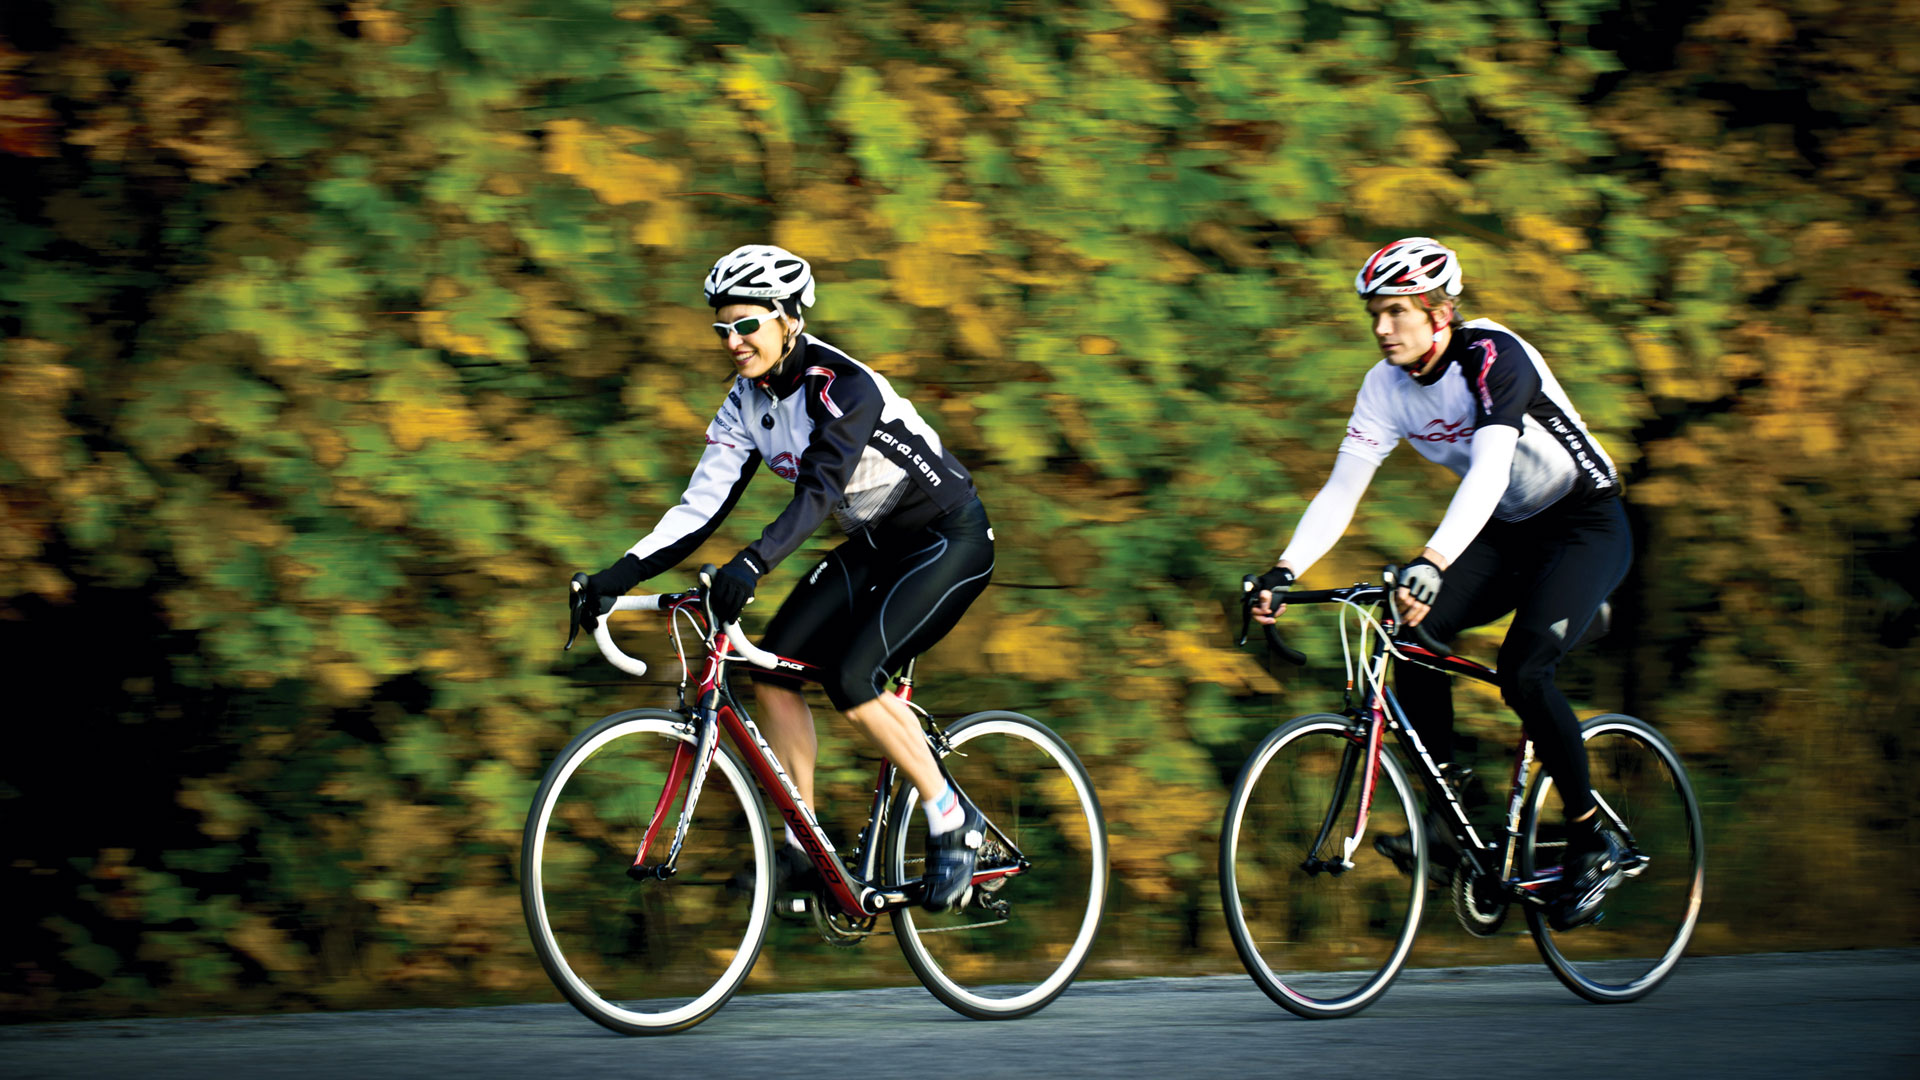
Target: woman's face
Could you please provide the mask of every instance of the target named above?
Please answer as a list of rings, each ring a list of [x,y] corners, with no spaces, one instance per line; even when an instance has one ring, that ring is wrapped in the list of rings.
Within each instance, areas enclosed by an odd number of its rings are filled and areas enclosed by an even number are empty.
[[[738,303],[723,306],[715,311],[716,331],[724,348],[732,358],[737,373],[751,379],[757,379],[768,373],[783,357],[786,341],[786,328],[783,321],[771,308],[754,304]],[[756,319],[759,323],[749,332],[742,335],[740,321],[744,319]]]

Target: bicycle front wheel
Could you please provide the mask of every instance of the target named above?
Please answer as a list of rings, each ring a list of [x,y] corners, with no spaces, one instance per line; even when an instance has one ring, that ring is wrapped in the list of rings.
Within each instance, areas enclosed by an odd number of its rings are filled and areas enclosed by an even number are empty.
[[[695,740],[691,726],[676,713],[650,709],[618,713],[601,720],[575,739],[554,762],[534,798],[523,840],[521,883],[524,913],[537,954],[556,986],[584,1015],[613,1030],[630,1035],[666,1034],[694,1026],[722,1006],[748,976],[767,932],[772,893],[771,837],[753,780],[730,747],[720,745],[707,775],[673,877],[637,880],[628,874],[667,783],[677,750],[690,770]],[[683,774],[667,797],[672,803],[646,860],[656,865],[666,857],[688,784]]]
[[[953,1009],[974,1019],[1009,1019],[1032,1014],[1062,993],[1086,962],[1103,910],[1107,887],[1108,851],[1103,817],[1092,782],[1072,749],[1045,725],[1020,714],[995,711],[969,715],[945,731],[955,751],[943,762],[958,788],[1029,863],[1025,870],[997,877],[994,872],[1014,865],[994,838],[983,849],[971,897],[953,914],[899,908],[891,915],[895,932],[909,965],[934,996]],[[927,835],[916,788],[905,782],[890,807],[887,866],[892,881],[903,882],[922,874]]]
[[[1220,860],[1221,893],[1229,933],[1250,977],[1275,1002],[1305,1018],[1331,1018],[1355,1014],[1382,995],[1405,964],[1425,905],[1425,832],[1411,826],[1417,818],[1415,795],[1396,756],[1382,745],[1366,835],[1349,855],[1343,842],[1352,835],[1366,775],[1366,746],[1347,717],[1318,713],[1293,720],[1269,735],[1246,762],[1230,797],[1222,829]],[[1370,838],[1405,832],[1413,843],[1417,861],[1409,875],[1372,849]]]
[[[1667,978],[1685,950],[1698,919],[1704,892],[1704,844],[1700,810],[1676,751],[1652,726],[1634,717],[1612,714],[1593,718],[1582,725],[1593,789],[1602,804],[1601,815],[1615,814],[1625,826],[1631,851],[1626,873],[1605,898],[1599,921],[1564,932],[1555,932],[1538,906],[1525,906],[1529,926],[1545,964],[1567,987],[1586,999],[1601,1003],[1632,1001],[1649,993]],[[1522,820],[1521,870],[1527,877],[1561,862],[1565,845],[1563,825],[1541,821],[1551,779],[1543,773],[1529,794]]]

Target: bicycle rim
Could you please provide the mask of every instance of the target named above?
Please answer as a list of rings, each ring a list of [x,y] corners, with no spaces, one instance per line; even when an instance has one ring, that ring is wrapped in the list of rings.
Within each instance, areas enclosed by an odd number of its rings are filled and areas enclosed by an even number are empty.
[[[1362,786],[1364,753],[1348,759],[1350,721],[1335,714],[1320,714],[1298,718],[1270,735],[1248,760],[1234,788],[1222,827],[1220,880],[1229,933],[1251,978],[1274,1001],[1304,1018],[1332,1018],[1358,1012],[1382,995],[1405,963],[1418,927],[1425,899],[1425,837],[1410,824],[1418,815],[1413,791],[1397,759],[1384,747],[1366,834],[1352,855],[1353,866],[1336,873],[1307,867],[1308,859],[1340,860],[1344,838],[1351,835]],[[1372,848],[1374,837],[1409,833],[1421,858],[1410,876]],[[1316,851],[1313,847],[1339,791],[1343,767],[1353,771],[1328,837]]]
[[[535,797],[522,843],[522,899],[529,930],[541,962],[563,996],[594,1021],[627,1035],[662,1034],[690,1028],[717,1010],[747,978],[767,932],[772,890],[770,837],[754,784],[732,749],[721,746],[709,771],[673,878],[637,881],[627,875],[657,802],[676,748],[694,741],[677,715],[657,710],[637,710],[605,718],[576,739],[553,764]],[[681,812],[678,796],[646,858],[650,864],[663,861]]]
[[[1593,789],[1630,830],[1634,847],[1648,859],[1637,873],[1618,882],[1606,896],[1599,921],[1564,932],[1554,932],[1541,910],[1528,904],[1526,919],[1544,961],[1561,981],[1580,996],[1601,1003],[1632,1001],[1659,987],[1682,956],[1698,920],[1704,892],[1704,843],[1699,808],[1675,750],[1650,725],[1631,717],[1606,714],[1583,724]],[[1523,823],[1522,871],[1560,864],[1565,845],[1562,821],[1541,822],[1551,780],[1543,774],[1530,794]]]
[[[975,1019],[1008,1019],[1032,1014],[1061,994],[1086,962],[1103,910],[1107,884],[1108,852],[1103,816],[1091,780],[1070,748],[1044,725],[1017,713],[991,712],[965,717],[946,731],[955,751],[944,763],[960,790],[1031,863],[1027,871],[983,882],[978,875],[1007,862],[984,850],[972,897],[955,914],[903,908],[892,913],[893,926],[909,965],[938,1000]],[[894,881],[906,881],[922,874],[927,826],[914,787],[906,784],[891,804],[887,864]]]

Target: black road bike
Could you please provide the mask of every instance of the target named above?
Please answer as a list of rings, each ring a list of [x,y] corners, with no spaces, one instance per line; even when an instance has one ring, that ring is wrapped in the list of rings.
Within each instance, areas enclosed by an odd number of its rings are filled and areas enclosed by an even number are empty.
[[[1565,832],[1559,813],[1546,811],[1552,779],[1533,766],[1533,744],[1523,734],[1515,756],[1503,830],[1488,837],[1470,821],[1460,791],[1431,757],[1386,682],[1389,659],[1421,664],[1454,676],[1498,684],[1496,671],[1452,653],[1417,627],[1398,640],[1392,599],[1397,571],[1388,566],[1381,583],[1276,595],[1276,604],[1339,604],[1349,684],[1343,712],[1303,715],[1274,730],[1248,758],[1234,786],[1221,831],[1220,884],[1229,931],[1247,972],[1267,995],[1302,1018],[1352,1015],[1380,998],[1407,961],[1422,914],[1434,852],[1405,759],[1412,762],[1439,838],[1457,848],[1459,861],[1449,883],[1451,904],[1461,924],[1474,935],[1492,936],[1517,907],[1549,969],[1574,993],[1598,1003],[1634,1001],[1658,987],[1675,968],[1699,919],[1704,887],[1704,845],[1700,810],[1679,757],[1665,738],[1643,720],[1613,713],[1582,723],[1594,793],[1606,827],[1630,852],[1596,922],[1560,932],[1550,922],[1550,906],[1559,894]],[[1397,864],[1368,840],[1407,833],[1414,856]],[[1297,665],[1305,660],[1268,626],[1268,646]]]

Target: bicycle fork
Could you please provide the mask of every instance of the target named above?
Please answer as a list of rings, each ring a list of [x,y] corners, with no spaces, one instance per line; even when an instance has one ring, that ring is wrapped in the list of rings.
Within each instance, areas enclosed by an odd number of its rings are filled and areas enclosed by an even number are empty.
[[[677,857],[682,849],[707,775],[718,748],[719,728],[717,718],[710,710],[702,709],[696,714],[697,736],[694,744],[678,743],[655,809],[627,874],[635,880],[666,879],[677,873]],[[688,784],[681,811],[666,858],[659,863],[649,866],[645,860],[664,823],[683,781]]]

